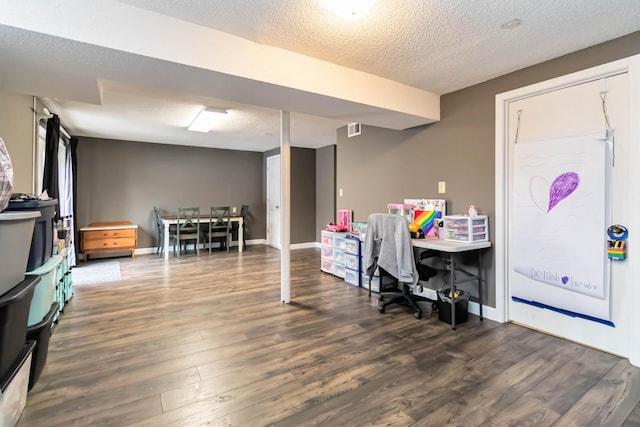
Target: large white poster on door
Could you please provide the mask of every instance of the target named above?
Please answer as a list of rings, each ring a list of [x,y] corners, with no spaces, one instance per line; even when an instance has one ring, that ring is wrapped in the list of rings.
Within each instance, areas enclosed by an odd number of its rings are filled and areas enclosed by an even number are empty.
[[[511,284],[512,296],[531,302],[537,303],[588,316],[609,320],[609,268],[606,249],[606,230],[608,226],[608,156],[609,148],[604,133],[532,142],[519,142],[515,145],[514,172],[512,252],[515,283]]]

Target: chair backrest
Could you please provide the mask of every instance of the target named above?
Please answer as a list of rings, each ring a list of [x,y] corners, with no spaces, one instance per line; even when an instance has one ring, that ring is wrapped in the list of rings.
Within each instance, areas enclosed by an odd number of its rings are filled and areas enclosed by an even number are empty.
[[[177,213],[178,226],[177,229],[178,234],[183,233],[199,233],[200,227],[200,221],[199,223],[200,215],[200,207],[179,207]]]
[[[157,227],[160,228],[162,227],[162,223],[161,216],[159,209],[155,206],[153,206],[154,215]]]
[[[219,206],[215,207],[210,207],[210,229],[225,229],[229,231],[231,226],[230,217],[230,206]]]
[[[156,224],[156,229],[158,236],[159,241],[162,237],[163,229],[163,225],[160,212],[158,208],[155,206],[153,206],[154,215]]]
[[[410,234],[408,228],[408,223],[403,216],[388,214],[371,214],[368,219],[363,258],[365,269],[370,276],[377,265],[402,282],[416,284],[418,280],[418,272],[416,268]]]

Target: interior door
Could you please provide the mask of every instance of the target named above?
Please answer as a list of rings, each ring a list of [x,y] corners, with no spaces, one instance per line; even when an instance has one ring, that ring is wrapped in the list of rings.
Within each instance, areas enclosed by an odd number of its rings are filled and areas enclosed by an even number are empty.
[[[276,155],[267,158],[267,244],[275,248],[280,249],[281,245],[280,240],[280,161],[280,155]]]
[[[517,280],[523,280],[513,253],[519,241],[514,241],[514,207],[517,203],[514,178],[518,173],[515,161],[516,147],[514,143],[517,132],[520,148],[523,141],[541,141],[561,137],[587,134],[596,129],[604,129],[606,125],[601,98],[602,91],[606,89],[606,110],[615,136],[614,165],[611,172],[610,224],[628,224],[631,214],[627,201],[630,190],[627,179],[629,172],[628,152],[629,148],[629,76],[625,73],[556,90],[516,101],[510,104],[508,109],[509,159],[509,195],[507,199],[508,215],[508,269],[507,285],[508,307],[508,320],[623,356],[629,353],[624,337],[628,335],[625,319],[629,314],[624,303],[632,283],[628,273],[628,262],[610,263],[610,272],[605,269],[605,275],[610,275],[610,305],[611,319],[615,327],[603,325],[593,321],[569,316],[516,301],[512,297]],[[559,292],[556,286],[546,285],[546,296]],[[562,239],[565,229],[550,230]],[[548,162],[542,155],[533,159],[544,165]],[[606,241],[605,229],[599,237],[604,248]],[[532,181],[530,189],[531,198],[536,200]],[[575,300],[583,297],[575,292]],[[538,271],[531,267],[530,272]],[[566,285],[565,276],[562,283]]]

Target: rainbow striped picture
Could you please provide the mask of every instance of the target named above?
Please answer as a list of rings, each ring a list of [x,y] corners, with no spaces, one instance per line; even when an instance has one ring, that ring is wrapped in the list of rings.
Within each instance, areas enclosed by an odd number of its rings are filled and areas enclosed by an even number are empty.
[[[434,219],[442,217],[442,212],[438,211],[432,211],[414,210],[414,219],[413,223],[418,223],[426,236],[435,236],[434,223]]]
[[[413,223],[419,224],[425,236],[430,236],[435,237],[434,219],[441,218],[446,214],[445,207],[445,199],[405,199],[404,204],[411,204],[413,207]]]

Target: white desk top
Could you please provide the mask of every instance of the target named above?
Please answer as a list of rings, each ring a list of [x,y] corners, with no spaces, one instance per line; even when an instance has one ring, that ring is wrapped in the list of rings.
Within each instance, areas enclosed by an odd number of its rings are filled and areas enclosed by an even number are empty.
[[[466,242],[460,242],[443,240],[432,238],[425,238],[423,239],[412,239],[412,246],[420,248],[436,250],[438,251],[452,253],[462,252],[474,250],[491,247],[491,241],[474,242],[470,243]]]

